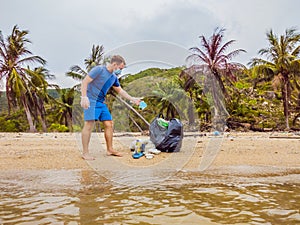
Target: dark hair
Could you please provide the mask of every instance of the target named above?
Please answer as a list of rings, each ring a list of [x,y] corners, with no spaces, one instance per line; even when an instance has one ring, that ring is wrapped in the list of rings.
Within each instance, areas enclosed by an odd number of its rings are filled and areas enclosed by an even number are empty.
[[[125,61],[123,57],[119,55],[115,55],[113,56],[112,57],[110,62],[111,64],[115,62],[118,64],[118,65],[122,63],[125,65],[126,65]]]

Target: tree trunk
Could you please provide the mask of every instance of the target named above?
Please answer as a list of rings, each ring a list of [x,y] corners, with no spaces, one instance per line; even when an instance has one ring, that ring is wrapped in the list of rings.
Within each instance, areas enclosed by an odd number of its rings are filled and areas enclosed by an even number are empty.
[[[289,124],[289,100],[288,91],[289,85],[288,85],[289,83],[287,78],[285,76],[284,78],[284,82],[282,91],[283,103],[284,111],[285,121],[286,129],[288,130],[290,129]]]
[[[66,124],[69,129],[69,131],[73,132],[72,119],[72,117],[69,112],[67,112],[66,117],[66,123],[68,124]]]
[[[8,106],[8,113],[9,117],[11,115],[11,111],[12,105],[13,100],[10,95],[10,85],[9,87],[8,82],[6,82],[6,95]]]
[[[45,114],[46,114],[44,105],[43,100],[42,100],[38,97],[36,97],[38,103],[37,108],[37,112],[39,115],[40,121],[42,126],[43,132],[47,132],[47,127]]]
[[[221,90],[222,93],[225,98],[228,98],[229,97],[223,82],[221,77],[219,73],[216,71],[212,71],[213,76],[216,82]]]
[[[46,119],[44,115],[42,114],[40,114],[40,116],[41,120],[40,118],[41,121],[43,132],[47,132],[47,128]]]
[[[20,97],[22,98],[22,102],[26,115],[29,125],[30,129],[29,128],[29,132],[36,132],[36,128],[33,122],[33,121],[29,108],[24,99],[24,97]]]
[[[213,104],[211,107],[212,121],[212,128],[216,130],[222,132],[224,131],[226,123],[226,118],[229,116],[225,105],[225,98],[224,96],[227,90],[223,90],[222,85],[223,84],[221,80],[220,81],[220,76],[216,73],[212,73],[207,76],[211,75],[209,83],[210,91],[212,96]]]
[[[189,125],[194,125],[195,123],[195,116],[193,106],[192,101],[192,99],[190,103],[189,101],[188,110],[188,115]]]

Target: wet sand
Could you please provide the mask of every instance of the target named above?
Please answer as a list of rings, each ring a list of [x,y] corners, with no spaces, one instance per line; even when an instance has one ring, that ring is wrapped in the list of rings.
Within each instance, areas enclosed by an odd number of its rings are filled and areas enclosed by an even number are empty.
[[[11,223],[41,224],[50,223],[76,224],[89,223],[125,223],[131,219],[129,223],[186,224],[247,224],[251,223],[264,224],[299,224],[300,139],[298,134],[284,133],[236,133],[232,132],[216,138],[210,134],[186,133],[179,153],[162,153],[149,160],[145,158],[133,159],[128,145],[135,139],[149,139],[137,133],[114,134],[114,147],[125,155],[121,158],[106,156],[103,133],[93,134],[90,145],[92,154],[97,158],[89,163],[81,158],[80,134],[58,133],[37,134],[21,133],[0,133],[0,186],[2,197],[0,204],[0,224]],[[111,170],[105,175],[106,169]]]
[[[226,174],[260,176],[273,175],[300,174],[300,135],[296,133],[245,133],[231,132],[224,135],[220,144],[212,147],[216,154],[211,158],[211,162],[203,172],[221,175],[219,174]],[[76,169],[85,170],[93,170],[93,166],[81,158],[80,134],[70,133],[0,133],[0,147],[1,151],[0,158],[0,171],[19,170],[63,170],[72,170]],[[114,148],[123,153],[123,157],[119,158],[113,157],[115,161],[124,165],[134,167],[157,166],[174,164],[179,163],[173,167],[182,171],[190,171],[197,172],[204,157],[208,157],[205,152],[210,144],[214,142],[214,137],[207,133],[186,133],[181,151],[181,155],[177,153],[161,153],[150,160],[143,157],[137,160],[131,157],[132,153],[129,148],[130,142],[136,139],[148,139],[148,136],[142,136],[138,133],[132,133],[126,134],[114,133]],[[97,152],[97,147],[93,154],[105,161],[105,145],[103,134],[97,134],[102,151]],[[179,158],[171,158],[176,154]]]

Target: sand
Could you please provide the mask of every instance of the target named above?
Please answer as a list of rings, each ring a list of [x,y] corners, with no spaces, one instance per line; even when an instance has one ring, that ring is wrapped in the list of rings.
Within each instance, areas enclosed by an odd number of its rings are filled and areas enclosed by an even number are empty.
[[[132,153],[129,148],[130,142],[136,139],[148,139],[148,136],[142,136],[137,133],[122,134],[118,133],[114,133],[114,145],[116,149],[123,153],[123,158],[113,158],[116,162],[133,167],[158,166],[178,163],[174,168],[184,171],[197,171],[204,157],[212,157],[204,162],[211,161],[205,170],[216,171],[219,173],[248,173],[261,175],[274,173],[276,174],[285,173],[300,174],[300,135],[296,133],[247,133],[231,132],[225,134],[220,143],[213,147],[215,155],[213,157],[208,155],[206,151],[209,145],[216,143],[213,136],[208,133],[186,133],[181,151],[181,156],[177,153],[161,153],[150,160],[143,157],[139,159],[134,159],[131,157]],[[59,170],[63,169],[70,170],[76,169],[85,170],[93,170],[90,164],[81,158],[80,134],[71,133],[0,133],[0,171],[19,170],[43,170],[52,169]],[[93,154],[105,161],[105,152],[96,150]],[[102,133],[95,136],[98,137],[103,149],[105,145]],[[181,157],[173,158],[175,154]]]

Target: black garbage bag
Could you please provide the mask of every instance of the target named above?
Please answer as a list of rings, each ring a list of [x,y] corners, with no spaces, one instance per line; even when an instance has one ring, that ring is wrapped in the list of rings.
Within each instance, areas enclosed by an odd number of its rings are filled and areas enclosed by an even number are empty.
[[[156,148],[157,149],[163,152],[176,152],[180,151],[181,146],[183,137],[183,128],[182,124],[180,120],[175,118],[172,118],[169,122],[168,128],[160,126],[158,122],[159,117],[156,117],[150,124],[150,139],[154,144]]]

